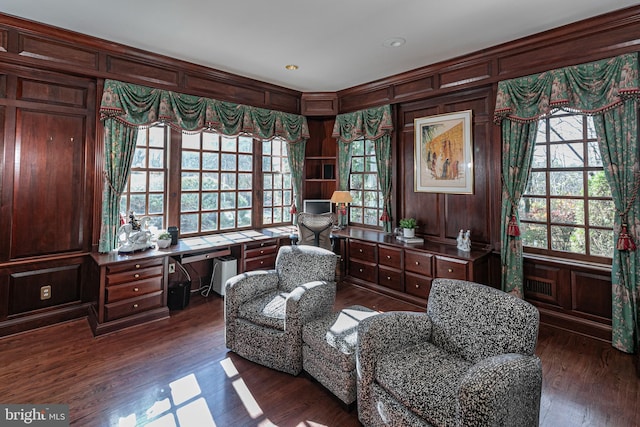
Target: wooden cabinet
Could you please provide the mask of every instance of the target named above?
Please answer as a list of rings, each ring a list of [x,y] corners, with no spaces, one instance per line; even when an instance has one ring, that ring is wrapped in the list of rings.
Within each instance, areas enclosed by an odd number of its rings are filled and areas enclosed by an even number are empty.
[[[489,250],[474,250],[468,253],[458,251],[455,246],[426,242],[420,245],[410,245],[397,241],[393,236],[380,232],[350,228],[339,234],[348,240],[348,275],[346,280],[403,299],[420,304],[426,303],[430,291],[432,280],[437,277],[475,281],[481,283],[487,283]]]
[[[304,189],[303,198],[308,199],[329,199],[337,188],[338,177],[337,174],[337,143],[335,139],[331,137],[335,118],[315,118],[311,117],[307,119],[309,128],[310,139],[307,144],[306,149],[304,172]]]
[[[275,268],[275,262],[278,249],[278,239],[274,238],[253,242],[243,244],[243,271],[271,269]]]
[[[113,261],[115,254],[95,255],[94,275],[100,283],[100,292],[97,303],[90,312],[89,321],[96,335],[143,323],[168,317],[169,313],[166,302],[167,296],[167,278],[168,256],[160,256],[144,258],[143,254],[129,256],[132,260],[123,260]]]

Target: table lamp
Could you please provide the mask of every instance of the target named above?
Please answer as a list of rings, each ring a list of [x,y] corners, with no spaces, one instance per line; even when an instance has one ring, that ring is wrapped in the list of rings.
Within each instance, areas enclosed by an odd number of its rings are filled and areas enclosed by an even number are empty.
[[[346,208],[347,204],[353,201],[353,199],[349,191],[334,191],[331,198],[331,202],[336,204],[339,217],[339,227],[342,228],[346,225],[344,221],[347,212]]]

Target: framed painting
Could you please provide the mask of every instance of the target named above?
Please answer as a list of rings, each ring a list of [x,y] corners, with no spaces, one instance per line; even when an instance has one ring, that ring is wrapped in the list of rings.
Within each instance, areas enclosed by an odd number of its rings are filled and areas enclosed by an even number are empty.
[[[472,110],[457,112],[414,119],[414,145],[415,149],[414,162],[414,192],[427,192],[465,194],[473,194],[473,147],[471,131],[472,117]]]

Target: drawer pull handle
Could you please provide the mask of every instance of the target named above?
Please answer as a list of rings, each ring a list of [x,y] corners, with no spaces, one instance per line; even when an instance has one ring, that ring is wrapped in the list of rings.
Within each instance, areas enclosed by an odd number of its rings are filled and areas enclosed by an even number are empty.
[[[387,280],[391,280],[391,277],[389,276],[387,276]]]
[[[135,267],[137,269],[141,267],[141,265],[140,264],[136,264]]]
[[[415,265],[419,265],[419,261],[415,261]]]
[[[260,263],[261,265],[264,264],[264,261],[261,261]]]
[[[420,288],[420,285],[418,284],[415,285],[416,288]]]
[[[391,256],[387,255],[387,259],[391,259]]]
[[[207,259],[211,256],[207,254],[206,256],[205,254],[205,258],[207,258]]]
[[[137,304],[133,304],[133,308],[136,309],[134,308],[138,308],[138,304],[136,303]]]
[[[452,267],[451,269],[450,267],[448,270],[449,273],[452,273],[453,271]]]
[[[362,253],[363,251],[363,249],[359,249],[359,252]]]
[[[264,243],[261,243],[260,246],[263,247],[264,247]]]
[[[135,275],[134,273],[134,278],[139,278],[140,276],[137,272]]]
[[[361,269],[360,267],[359,272],[362,273],[363,271],[362,267]]]
[[[138,292],[140,290],[138,289],[140,288],[137,287],[133,288],[134,293],[135,292]]]
[[[264,254],[264,250],[262,250],[261,249],[260,254]]]

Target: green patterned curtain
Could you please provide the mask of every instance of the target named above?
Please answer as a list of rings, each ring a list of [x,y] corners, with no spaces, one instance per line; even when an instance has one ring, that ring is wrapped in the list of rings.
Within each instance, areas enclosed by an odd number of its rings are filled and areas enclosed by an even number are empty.
[[[204,130],[214,131],[226,135],[248,134],[261,139],[283,138],[290,146],[301,142],[301,147],[296,147],[294,156],[299,156],[300,149],[304,153],[305,142],[310,137],[306,118],[303,116],[221,101],[111,80],[106,80],[100,110],[100,117],[105,127],[105,189],[103,195],[102,223],[99,252],[108,252],[116,247],[116,234],[119,221],[119,211],[118,202],[129,173],[131,162],[129,150],[134,150],[136,133],[125,128],[135,129],[162,122],[175,129],[196,132]],[[294,190],[298,199],[301,187],[302,167],[297,163],[292,169],[292,174],[298,174],[297,183],[294,177]]]
[[[105,123],[105,154],[104,183],[102,207],[101,228],[99,247],[100,252],[108,252],[117,246],[117,232],[120,226],[119,207],[119,202],[128,178],[134,154],[138,131],[137,127],[130,127],[116,121],[110,120]]]
[[[529,144],[533,143],[531,130],[516,132],[504,121],[531,124],[558,108],[594,116],[594,121],[602,155],[605,174],[610,185],[617,213],[614,225],[616,236],[623,237],[627,224],[629,237],[638,243],[640,236],[640,211],[637,198],[640,169],[638,163],[637,112],[637,98],[640,93],[638,81],[638,53],[633,53],[589,63],[564,68],[522,78],[499,82],[494,119],[497,123],[503,122],[503,171],[503,175],[502,246],[503,273],[503,290],[514,290],[513,284],[506,282],[518,274],[519,279],[515,279],[515,287],[520,286],[514,293],[523,295],[522,284],[521,253],[511,248],[521,246],[520,238],[507,231],[510,226],[507,212],[513,213],[512,205],[519,202],[518,194],[506,188],[508,183],[517,181],[513,175],[526,175],[530,166],[530,154],[521,156],[514,152],[522,147],[510,144],[514,140],[530,139]],[[612,268],[612,311],[613,345],[622,351],[634,352],[638,344],[638,283],[640,279],[639,262],[640,250],[614,249]],[[519,224],[516,211],[515,224]],[[508,194],[513,199],[505,201]]]
[[[350,143],[357,139],[365,138],[374,142],[376,153],[376,159],[378,170],[378,178],[381,191],[383,195],[383,213],[380,219],[383,221],[385,231],[390,232],[392,227],[391,204],[391,136],[393,128],[391,109],[389,105],[338,115],[331,136],[338,139],[338,167],[339,189],[345,191],[349,188],[348,182],[351,164],[351,147]]]
[[[292,203],[292,221],[295,226],[297,223],[297,211],[302,205],[303,172],[306,146],[306,139],[298,143],[286,143],[287,154],[291,171],[293,192]]]

